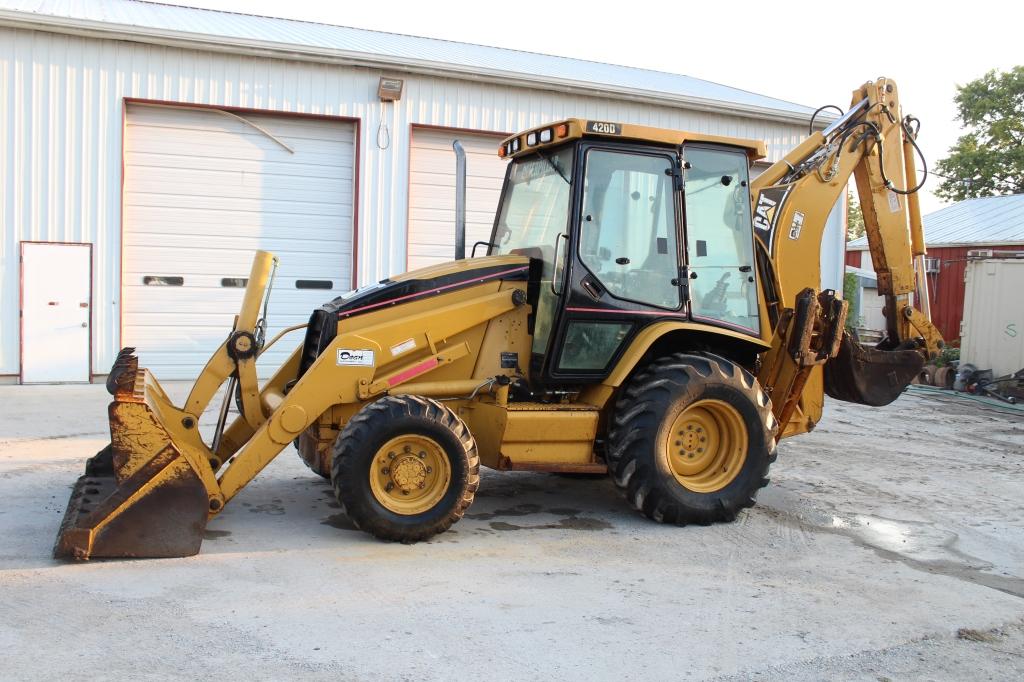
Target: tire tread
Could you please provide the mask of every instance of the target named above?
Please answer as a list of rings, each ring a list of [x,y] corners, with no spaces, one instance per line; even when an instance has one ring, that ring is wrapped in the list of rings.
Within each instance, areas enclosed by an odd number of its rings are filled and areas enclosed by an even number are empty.
[[[751,373],[723,357],[708,352],[691,352],[668,355],[654,361],[638,372],[620,394],[610,422],[606,460],[612,480],[624,493],[629,503],[649,518],[659,522],[682,525],[733,521],[739,512],[756,504],[757,491],[769,483],[768,470],[777,457],[777,425],[770,400]],[[752,488],[728,503],[720,496],[709,509],[691,508],[681,503],[666,491],[664,477],[649,460],[657,447],[656,436],[660,426],[659,409],[694,382],[701,383],[710,380],[729,384],[746,395],[758,413],[765,430],[767,454],[752,477]]]

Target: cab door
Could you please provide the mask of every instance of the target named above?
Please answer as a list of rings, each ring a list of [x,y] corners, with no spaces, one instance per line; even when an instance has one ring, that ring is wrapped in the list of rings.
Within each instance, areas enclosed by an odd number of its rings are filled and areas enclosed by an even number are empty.
[[[577,172],[584,180],[578,190],[566,269],[555,272],[555,292],[566,299],[557,327],[558,333],[546,366],[548,379],[590,381],[605,377],[636,330],[659,318],[687,316],[680,278],[681,249],[678,193],[673,190],[678,158],[674,150],[605,145],[583,145]]]
[[[686,144],[683,149],[684,163],[685,240],[689,283],[690,312],[694,320],[731,328],[756,336],[760,335],[753,230],[750,213],[747,158],[744,151],[730,148]]]

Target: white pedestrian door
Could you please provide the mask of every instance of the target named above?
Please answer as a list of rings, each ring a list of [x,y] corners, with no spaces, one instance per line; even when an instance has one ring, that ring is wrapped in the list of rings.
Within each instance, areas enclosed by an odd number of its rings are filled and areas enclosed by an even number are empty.
[[[21,383],[89,382],[90,325],[91,321],[91,247],[86,244],[26,243],[22,243],[22,356]]]

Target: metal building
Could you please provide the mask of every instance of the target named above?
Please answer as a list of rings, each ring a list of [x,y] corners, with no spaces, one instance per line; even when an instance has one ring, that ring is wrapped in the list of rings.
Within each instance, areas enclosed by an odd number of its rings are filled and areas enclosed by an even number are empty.
[[[139,346],[142,362],[164,378],[193,379],[232,321],[253,249],[270,249],[282,257],[271,305],[271,330],[304,321],[313,307],[360,284],[450,257],[453,219],[453,139],[461,139],[469,154],[468,243],[487,237],[504,170],[494,143],[504,134],[555,119],[575,116],[766,140],[771,159],[779,158],[805,136],[810,108],[689,77],[495,48],[310,23],[122,0],[0,0],[0,213],[3,223],[0,268],[0,381],[87,381],[105,373],[120,346]],[[835,210],[824,250],[825,286],[841,288],[842,214]],[[268,367],[281,360],[268,352]]]
[[[923,221],[927,247],[926,267],[933,321],[948,342],[956,344],[960,338],[965,304],[965,273],[969,251],[976,250],[1011,251],[1024,250],[1024,194],[979,198],[959,202],[924,216]],[[862,237],[847,243],[846,264],[863,269],[871,269],[871,256],[866,238]]]

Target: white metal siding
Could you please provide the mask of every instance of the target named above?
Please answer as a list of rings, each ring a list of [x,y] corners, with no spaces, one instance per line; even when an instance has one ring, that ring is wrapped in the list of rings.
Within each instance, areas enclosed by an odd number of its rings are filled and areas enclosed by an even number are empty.
[[[1024,260],[992,259],[968,262],[965,273],[966,290],[961,331],[961,361],[975,365],[978,369],[992,369],[996,377],[1024,369],[1024,307],[1020,303],[1020,292],[1024,290]]]
[[[311,309],[351,288],[353,128],[349,123],[246,114],[245,118],[290,146],[293,154],[258,129],[215,110],[192,110],[160,106],[128,105],[126,123],[123,246],[123,344],[137,347],[141,363],[166,379],[193,379],[224,338],[240,305],[244,289],[223,286],[223,278],[247,278],[254,251],[269,250],[281,259],[270,302],[271,336],[284,327],[306,322]],[[282,344],[268,351],[261,373],[272,372],[294,344]],[[183,286],[146,285],[145,277],[182,277]],[[299,279],[333,284],[331,290],[297,288]]]
[[[94,244],[94,368],[103,374],[119,348],[120,299],[121,146],[123,97],[360,118],[357,229],[359,237],[357,261],[360,284],[405,270],[410,125],[417,124],[479,130],[514,131],[564,117],[578,116],[766,140],[771,158],[778,159],[805,136],[805,126],[663,106],[409,74],[403,98],[395,104],[381,104],[375,97],[380,70],[245,56],[0,27],[0,213],[4,227],[0,255],[0,374],[18,374],[18,286],[17,245],[20,240],[89,242]],[[382,122],[391,136],[377,134]]]
[[[466,152],[467,180],[466,211],[466,256],[470,256],[475,242],[489,239],[507,165],[496,153],[500,136],[415,128],[411,138],[409,194],[408,270],[452,260],[454,252],[455,197],[455,155],[452,144],[458,138]]]
[[[213,44],[218,48],[270,56],[388,68],[396,65],[422,73],[439,74],[476,81],[487,80],[505,87],[544,87],[561,91],[584,91],[658,101],[674,106],[713,106],[805,124],[812,112],[812,108],[689,76],[489,46],[310,22],[127,0],[4,0],[0,12],[23,25],[41,25],[47,30],[77,33],[100,26],[114,39],[151,41],[178,47]],[[826,113],[820,118],[824,125],[832,114]]]

